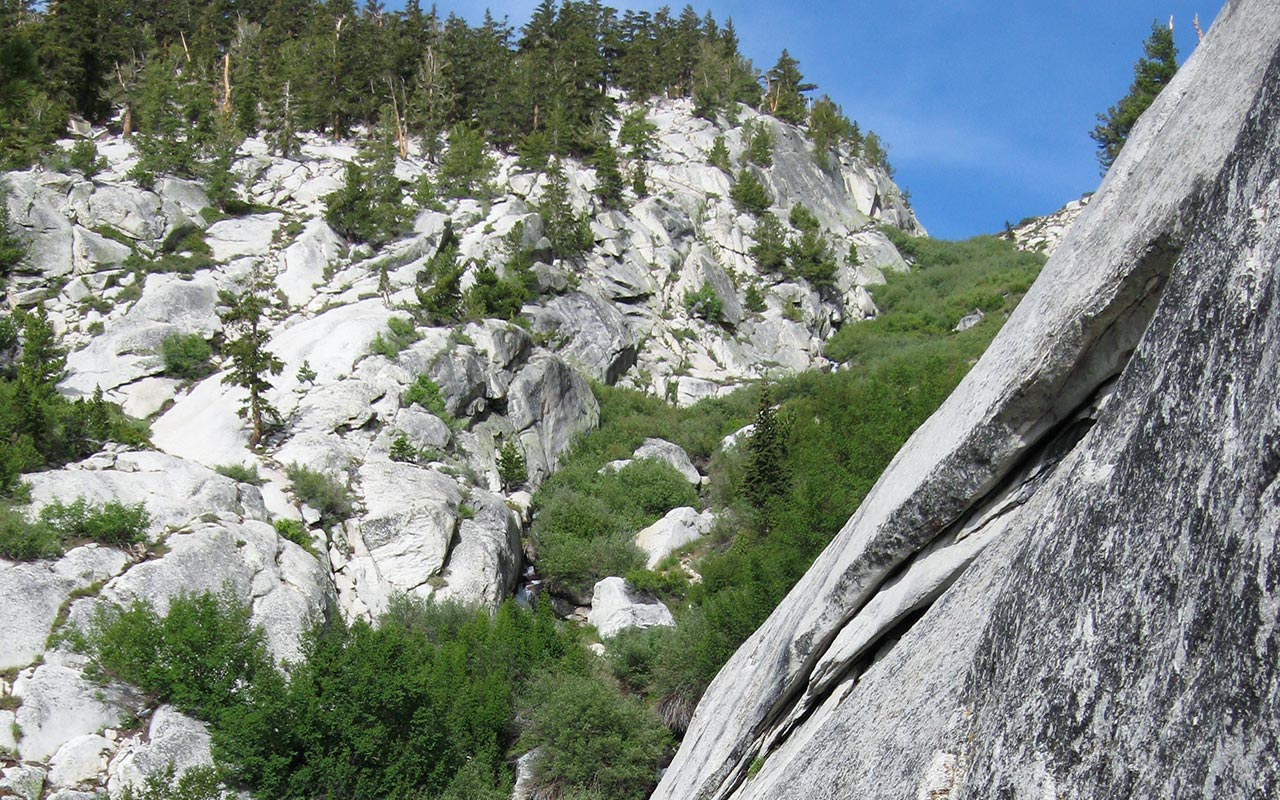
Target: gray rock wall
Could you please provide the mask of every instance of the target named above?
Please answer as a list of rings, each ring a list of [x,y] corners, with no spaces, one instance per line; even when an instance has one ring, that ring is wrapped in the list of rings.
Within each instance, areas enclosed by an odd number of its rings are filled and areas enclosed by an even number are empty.
[[[682,747],[655,798],[1250,797],[1275,797],[1280,760],[1276,744],[1277,552],[1275,365],[1280,349],[1276,287],[1280,69],[1280,10],[1265,0],[1228,2],[1212,32],[1138,126],[1125,151],[1024,302],[968,378],[901,451],[865,502],[792,593],[720,673],[698,708]]]

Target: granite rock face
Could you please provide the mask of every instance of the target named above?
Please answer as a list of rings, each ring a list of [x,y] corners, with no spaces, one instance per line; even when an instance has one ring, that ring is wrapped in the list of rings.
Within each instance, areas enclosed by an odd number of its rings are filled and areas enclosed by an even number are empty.
[[[1280,504],[1274,378],[1280,357],[1280,188],[1280,11],[1260,0],[1228,2],[1208,37],[1139,124],[1117,163],[1007,326],[955,393],[904,447],[864,503],[796,588],[724,668],[704,697],[655,798],[893,798],[1274,796],[1280,783],[1276,718]]]

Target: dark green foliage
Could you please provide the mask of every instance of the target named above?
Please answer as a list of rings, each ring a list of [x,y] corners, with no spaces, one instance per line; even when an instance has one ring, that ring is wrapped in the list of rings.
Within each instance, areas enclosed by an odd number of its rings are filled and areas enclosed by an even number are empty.
[[[425,410],[442,419],[448,419],[448,414],[438,385],[427,375],[419,375],[401,398],[402,406],[407,407],[416,404]]]
[[[895,172],[888,161],[888,154],[878,135],[872,131],[868,131],[863,139],[862,150],[862,156],[867,162],[884,170],[891,178]]]
[[[135,789],[132,785],[126,784],[119,800],[223,800],[224,794],[222,787],[220,774],[216,768],[208,766],[196,766],[185,770],[180,776],[176,776],[172,761],[165,770],[149,775],[141,789]]]
[[[61,534],[49,524],[40,520],[31,521],[22,513],[6,504],[0,504],[0,558],[18,561],[28,561],[61,556],[64,551]]]
[[[534,131],[521,139],[517,147],[517,163],[520,168],[526,171],[535,172],[545,171],[549,165],[551,155],[550,144],[544,131]]]
[[[1172,79],[1178,69],[1177,54],[1172,27],[1153,22],[1151,34],[1143,44],[1144,56],[1134,66],[1134,80],[1125,96],[1105,113],[1096,115],[1099,123],[1090,134],[1097,144],[1097,157],[1103,173],[1108,170],[1120,152],[1141,115],[1152,103],[1160,92]]]
[[[708,163],[720,169],[726,173],[731,172],[730,155],[724,137],[717,135],[713,141],[713,145],[707,156]]]
[[[534,687],[529,708],[530,737],[540,744],[540,754],[534,768],[536,785],[554,791],[585,789],[615,800],[643,800],[657,783],[656,765],[671,743],[670,735],[653,715],[637,700],[620,694],[609,684],[597,678],[570,675],[546,677]]]
[[[419,304],[419,313],[430,324],[444,324],[459,319],[462,309],[461,282],[466,266],[458,262],[456,240],[445,239],[437,252],[416,276],[418,284],[415,291]]]
[[[744,443],[745,457],[743,476],[743,493],[748,502],[758,510],[764,510],[771,499],[785,493],[788,487],[789,476],[786,462],[787,446],[790,424],[778,418],[777,411],[773,406],[767,385],[761,390],[753,430]]]
[[[346,168],[343,186],[325,198],[325,219],[334,230],[350,242],[364,242],[376,248],[397,238],[408,230],[411,221],[410,209],[402,202],[403,190],[393,172],[381,172],[378,165],[366,167],[351,161]]]
[[[310,552],[314,553],[314,546],[302,520],[279,518],[274,521],[273,526],[279,536],[300,546]]]
[[[5,132],[0,138],[0,169],[22,169],[35,161],[41,151],[55,140],[65,126],[65,110],[57,106],[42,87],[48,78],[41,71],[38,61],[39,37],[30,35],[34,25],[19,25],[19,17],[26,15],[25,4],[12,2],[0,7],[0,130]]]
[[[825,169],[830,165],[829,157],[841,144],[848,144],[853,148],[855,153],[861,148],[862,138],[857,125],[845,117],[840,107],[824,95],[813,103],[809,113],[808,134],[814,144],[814,157],[817,164]]]
[[[394,360],[402,350],[418,339],[418,332],[412,321],[401,317],[389,317],[387,332],[377,334],[370,344],[370,352],[382,355],[387,358]]]
[[[488,154],[483,132],[467,125],[457,125],[449,133],[449,144],[441,164],[439,181],[440,189],[444,196],[454,198],[487,196],[493,192],[489,184],[495,165],[494,161]]]
[[[550,581],[576,591],[586,591],[596,580],[607,575],[620,575],[643,565],[643,557],[630,540],[635,533],[655,521],[672,508],[697,504],[697,494],[680,474],[663,462],[641,458],[616,471],[588,471],[585,466],[569,471],[561,470],[550,478],[537,495],[536,506],[539,510],[534,530],[539,546],[539,572]]]
[[[85,139],[77,142],[73,145],[68,155],[68,162],[71,167],[80,172],[86,179],[91,179],[108,166],[106,160],[100,157],[96,146],[92,140]]]
[[[761,119],[744,124],[742,133],[744,144],[744,155],[747,161],[761,167],[772,167],[775,137],[767,125]]]
[[[98,391],[92,398],[70,401],[57,392],[56,385],[62,379],[65,367],[65,352],[58,344],[44,311],[20,313],[16,319],[0,312],[0,352],[10,359],[11,366],[0,369],[0,462],[0,496],[12,495],[19,484],[19,474],[44,466],[57,466],[92,454],[109,441],[138,446],[146,444],[146,427],[123,416],[118,406],[105,402]]]
[[[649,157],[654,147],[657,126],[647,120],[646,109],[642,107],[637,107],[627,114],[623,119],[619,132],[619,145],[627,148],[626,157],[635,160],[641,160]]]
[[[26,244],[15,234],[10,218],[7,203],[7,192],[4,185],[0,182],[0,287],[8,277],[25,259],[27,254]]]
[[[528,478],[526,458],[518,442],[513,438],[506,438],[497,449],[496,467],[504,490],[510,491],[521,487],[527,482]]]
[[[784,49],[775,66],[766,73],[767,89],[764,100],[764,110],[784,121],[797,125],[802,124],[806,118],[806,102],[803,95],[817,88],[815,84],[804,82],[798,67],[798,62]]]
[[[290,490],[296,499],[320,513],[322,527],[329,527],[354,515],[355,511],[349,485],[324,473],[293,462],[286,467],[286,475],[290,483]]]
[[[711,323],[716,323],[721,320],[723,313],[723,302],[712,286],[708,283],[704,283],[697,291],[686,291],[684,298],[684,305],[689,314],[699,317]]]
[[[597,184],[594,193],[605,209],[614,209],[621,207],[623,190],[625,182],[619,169],[617,153],[611,145],[606,142],[597,146],[590,164],[595,168]]]
[[[493,267],[486,265],[476,269],[473,274],[474,282],[463,297],[463,306],[466,310],[466,316],[476,319],[487,318],[510,320],[518,316],[527,297],[527,291],[522,282],[508,278],[500,278]]]
[[[739,170],[731,190],[731,198],[740,209],[758,216],[766,212],[772,204],[772,199],[764,185],[750,169],[744,167]]]
[[[388,456],[394,461],[405,463],[419,463],[421,456],[419,450],[412,445],[406,434],[400,432],[393,437],[389,447]]]
[[[760,215],[752,235],[754,242],[748,252],[755,261],[757,270],[763,273],[776,273],[785,270],[788,253],[785,231],[779,219],[773,213],[765,212]]]
[[[166,337],[161,344],[160,353],[164,363],[164,371],[167,376],[184,379],[198,379],[206,376],[213,371],[211,361],[212,351],[207,341],[199,333],[183,334],[174,333]]]
[[[40,521],[58,531],[64,540],[86,540],[114,546],[123,546],[144,541],[150,518],[144,504],[125,505],[113,500],[99,506],[92,506],[83,498],[79,498],[67,506],[58,500],[42,508],[39,517]]]
[[[265,480],[260,476],[256,465],[246,466],[242,464],[235,463],[221,465],[215,468],[215,471],[224,476],[240,482],[255,486],[262,486]]]
[[[820,223],[812,213],[802,204],[797,203],[790,208],[788,220],[791,225],[799,231],[806,232],[817,232],[820,228]]]
[[[167,613],[161,616],[148,603],[137,601],[127,608],[99,606],[87,631],[81,632],[79,646],[92,656],[90,671],[103,679],[123,681],[142,689],[156,701],[170,703],[182,711],[207,720],[217,720],[221,712],[240,703],[245,693],[258,681],[275,674],[262,629],[250,625],[250,610],[228,589],[219,594],[182,595],[170,601]]]
[[[816,287],[828,287],[833,285],[837,266],[836,261],[825,236],[816,226],[816,219],[814,227],[801,230],[798,236],[793,237],[788,247],[788,255],[790,262],[789,274],[802,278]]]
[[[295,665],[289,677],[259,682],[243,703],[228,707],[213,730],[215,750],[234,776],[252,786],[258,796],[288,799],[321,797],[489,797],[506,788],[501,756],[513,738],[512,720],[515,697],[536,670],[546,669],[562,656],[567,645],[546,613],[535,615],[506,605],[491,619],[488,613],[401,599],[395,602],[376,628],[360,621],[348,627],[339,621],[308,636],[303,663]]]
[[[753,312],[763,312],[767,306],[763,295],[754,283],[747,286],[744,295],[744,304],[747,310]]]
[[[594,243],[588,216],[574,211],[569,199],[567,179],[560,164],[556,162],[547,173],[547,183],[537,208],[544,222],[544,232],[551,244],[554,256],[569,259],[586,252]]]
[[[218,313],[228,337],[223,350],[232,368],[223,379],[224,384],[239,386],[247,391],[247,397],[239,412],[251,425],[248,445],[253,448],[259,444],[269,424],[278,419],[278,411],[265,399],[265,392],[271,388],[270,377],[281,374],[284,364],[265,348],[269,337],[265,327],[269,304],[259,285],[255,284],[247,291],[237,294],[225,289],[219,291],[220,309]]]

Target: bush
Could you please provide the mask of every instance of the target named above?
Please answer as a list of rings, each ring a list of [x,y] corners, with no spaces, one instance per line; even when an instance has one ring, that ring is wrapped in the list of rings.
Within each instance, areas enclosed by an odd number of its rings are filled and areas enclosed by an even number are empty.
[[[167,376],[183,379],[197,379],[205,377],[214,371],[211,363],[212,351],[204,337],[197,333],[183,334],[175,333],[169,335],[162,341],[160,351],[164,366],[164,372]]]
[[[400,317],[390,317],[387,322],[388,328],[386,333],[378,333],[370,344],[370,352],[394,360],[401,351],[418,339],[417,329],[411,320]]]
[[[764,273],[777,273],[785,271],[788,252],[785,232],[779,219],[772,213],[766,212],[760,215],[752,235],[754,242],[748,252],[756,262],[757,271]]]
[[[563,657],[569,642],[558,633],[548,610],[533,614],[506,604],[494,614],[398,598],[375,627],[359,620],[349,626],[337,619],[329,628],[312,630],[304,643],[304,660],[293,667],[288,680],[262,681],[245,699],[222,714],[213,732],[215,751],[231,765],[232,774],[253,788],[255,796],[295,800],[318,797],[420,797],[491,798],[509,787],[503,775],[503,754],[511,743],[515,699],[534,670],[546,668]]]
[[[56,501],[42,508],[39,516],[41,521],[59,531],[64,539],[82,539],[115,546],[123,546],[144,541],[151,518],[143,503],[130,506],[114,501],[110,501],[100,506],[90,506],[84,498],[79,498],[69,505]]]
[[[257,465],[246,466],[242,464],[234,463],[217,466],[214,470],[224,476],[236,481],[256,486],[262,486],[265,480],[259,475]]]
[[[450,417],[447,411],[438,385],[428,375],[419,375],[403,395],[401,401],[402,406],[407,408],[415,404],[434,415],[444,420],[448,421]]]
[[[28,561],[61,556],[64,551],[61,535],[49,524],[40,520],[32,521],[19,511],[6,505],[0,505],[0,557],[18,561]]]
[[[775,140],[773,133],[763,121],[754,121],[743,125],[743,134],[745,142],[745,150],[744,155],[749,162],[762,167],[771,167]]]
[[[716,136],[711,149],[708,153],[707,158],[708,163],[720,169],[726,173],[731,173],[730,156],[725,140],[723,136]]]
[[[748,169],[744,167],[738,171],[731,192],[731,198],[740,209],[758,216],[767,211],[772,204],[772,200],[767,190],[761,181]]]
[[[723,313],[723,302],[710,283],[705,283],[696,291],[686,291],[684,298],[684,305],[688,313],[692,316],[699,317],[709,322],[714,323],[721,321]]]
[[[334,230],[350,242],[364,242],[376,248],[401,236],[410,226],[410,210],[403,202],[403,189],[393,172],[382,172],[385,166],[370,168],[351,162],[346,167],[343,186],[325,198],[325,219]]]
[[[72,147],[69,153],[68,160],[70,166],[81,173],[87,179],[91,179],[107,167],[107,161],[100,157],[94,141],[85,139],[76,142]]]
[[[150,774],[140,790],[126,784],[119,800],[222,800],[226,796],[223,791],[218,770],[209,766],[195,766],[186,770],[179,776],[175,775],[174,765],[171,761],[163,772]]]
[[[613,687],[595,678],[572,675],[549,675],[534,687],[528,714],[531,738],[539,742],[540,754],[534,769],[536,784],[545,791],[591,790],[614,800],[643,800],[656,785],[658,764],[671,744],[670,735],[644,706],[633,698],[620,695]]]
[[[464,124],[458,124],[449,132],[448,147],[441,162],[439,181],[439,187],[444,196],[449,198],[484,197],[491,195],[493,190],[489,183],[495,167],[495,160],[488,155],[484,133]]]
[[[684,477],[668,464],[651,459],[638,459],[620,470],[603,474],[581,468],[557,473],[539,493],[536,504],[539,510],[534,530],[538,542],[540,572],[552,583],[582,594],[598,579],[607,575],[621,575],[644,566],[644,557],[631,541],[635,533],[656,521],[672,508],[697,505],[697,493]]]
[[[524,485],[528,481],[527,463],[523,452],[515,439],[509,438],[502,442],[498,449],[496,463],[498,472],[503,488],[509,491]]]
[[[72,636],[74,642],[91,656],[90,672],[104,679],[124,681],[146,691],[154,700],[173,704],[179,710],[207,720],[216,720],[222,711],[238,703],[253,682],[274,671],[262,629],[250,624],[250,607],[238,600],[229,587],[220,594],[181,595],[170,601],[167,613],[160,617],[151,605],[139,600],[127,607],[99,605],[88,629]]]
[[[304,503],[320,513],[322,527],[328,527],[352,516],[355,512],[349,486],[318,471],[293,462],[286,469],[286,475],[290,482],[290,490],[299,502]]]
[[[310,553],[315,554],[314,544],[302,521],[283,518],[279,518],[274,521],[273,526],[278,535],[302,547]]]

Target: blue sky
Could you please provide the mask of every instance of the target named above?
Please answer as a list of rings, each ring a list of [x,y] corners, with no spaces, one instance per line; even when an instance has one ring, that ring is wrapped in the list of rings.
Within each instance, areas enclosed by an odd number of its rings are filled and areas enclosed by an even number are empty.
[[[709,9],[718,21],[732,16],[745,53],[759,69],[771,67],[784,47],[799,60],[802,73],[843,107],[846,114],[887,141],[899,184],[909,190],[917,214],[933,236],[955,238],[1002,230],[1004,222],[1049,212],[1096,187],[1100,179],[1089,132],[1096,123],[1095,115],[1123,97],[1153,20],[1174,18],[1180,60],[1188,56],[1197,42],[1191,19],[1197,13],[1206,32],[1223,0],[1063,0],[1059,2],[971,0],[918,0],[911,2],[724,0],[692,3],[700,15]],[[527,20],[535,0],[502,0],[495,2],[439,2],[439,9],[479,21],[486,6],[518,27]],[[607,3],[618,8],[653,9],[670,4],[677,12],[684,4],[640,1]]]

